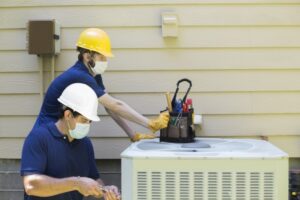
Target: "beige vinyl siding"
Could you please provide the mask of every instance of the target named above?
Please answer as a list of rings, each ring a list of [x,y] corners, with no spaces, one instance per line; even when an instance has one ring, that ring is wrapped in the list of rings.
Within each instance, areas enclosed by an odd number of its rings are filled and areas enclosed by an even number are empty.
[[[291,157],[300,157],[300,2],[296,0],[186,0],[159,1],[141,0],[112,1],[104,0],[85,1],[81,0],[65,1],[37,1],[5,0],[0,3],[0,158],[19,158],[24,139],[32,127],[41,105],[39,93],[39,65],[36,55],[28,55],[26,49],[26,22],[31,19],[56,19],[61,25],[61,41],[62,49],[55,61],[56,75],[60,74],[75,62],[77,58],[74,45],[80,32],[88,27],[99,27],[108,32],[112,40],[114,59],[109,60],[110,67],[104,76],[104,82],[107,89],[112,95],[126,102],[139,112],[150,118],[166,107],[164,92],[175,90],[177,80],[184,77],[189,78],[193,81],[192,96],[196,112],[203,115],[203,125],[201,130],[197,129],[197,136],[214,137],[242,137],[259,138],[267,135],[270,141],[289,153]],[[129,141],[125,134],[113,121],[100,105],[98,112],[102,121],[93,125],[90,135],[94,143],[96,158],[118,158],[121,151],[129,145]],[[161,37],[160,12],[172,10],[178,14],[180,26],[178,39],[165,39]],[[50,81],[49,68],[51,60],[47,57],[44,61],[44,81],[46,89]],[[134,130],[147,131],[147,130],[131,123]]]

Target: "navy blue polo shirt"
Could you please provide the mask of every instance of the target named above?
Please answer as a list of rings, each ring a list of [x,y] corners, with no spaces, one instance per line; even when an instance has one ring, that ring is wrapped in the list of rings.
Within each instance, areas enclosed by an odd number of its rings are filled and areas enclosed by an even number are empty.
[[[95,92],[97,94],[98,98],[105,94],[105,87],[104,87],[101,75],[98,75],[94,77],[90,74],[86,66],[81,61],[77,61],[75,64],[52,81],[47,91],[39,114],[34,126],[36,128],[43,124],[50,122],[55,122],[59,119],[60,102],[57,100],[60,96],[65,88],[71,84],[76,83],[82,83],[86,84],[92,88]]]
[[[32,130],[26,139],[23,147],[21,165],[21,175],[24,176],[32,174],[41,174],[56,178],[63,178],[76,176],[87,177],[91,178],[95,180],[99,178],[99,174],[96,166],[93,147],[90,139],[86,137],[82,139],[69,142],[67,137],[66,137],[59,131],[54,123],[50,122],[49,124],[44,125]],[[24,200],[82,200],[82,195],[76,191],[65,193],[50,197],[37,197],[25,195]]]

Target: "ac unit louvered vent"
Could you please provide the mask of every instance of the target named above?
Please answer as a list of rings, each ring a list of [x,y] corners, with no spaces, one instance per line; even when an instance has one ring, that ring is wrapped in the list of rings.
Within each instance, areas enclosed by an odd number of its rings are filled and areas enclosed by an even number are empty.
[[[189,183],[190,179],[189,172],[180,172],[180,199],[183,200],[190,200],[189,194],[189,190],[190,186]]]
[[[246,199],[246,173],[244,172],[237,172],[236,175],[236,196],[237,200],[241,200]]]
[[[152,195],[152,199],[155,200],[160,200],[161,198],[161,172],[152,172],[151,175],[152,180],[151,183],[152,183],[151,185],[152,189],[151,191]]]
[[[274,198],[274,173],[269,172],[265,172],[264,175],[264,200],[273,200]]]
[[[141,171],[137,173],[137,200],[160,200],[164,199],[169,200],[173,200],[177,199],[184,200],[202,200],[206,199],[211,200],[230,200],[234,199],[239,200],[274,200],[274,172],[183,172],[160,172],[158,171],[150,172]]]
[[[147,200],[147,189],[148,191],[147,184],[147,173],[145,172],[138,172],[137,175],[138,178],[137,183],[137,196],[139,200]]]
[[[260,198],[260,194],[259,196],[260,190],[259,192],[260,186],[260,176],[258,172],[251,172],[250,175],[250,200],[259,200]]]
[[[228,172],[223,172],[222,175],[222,200],[232,200],[232,173]]]
[[[175,186],[176,188],[175,172],[166,172],[166,177],[165,175],[166,179],[165,181],[166,185],[166,190],[165,188],[166,194],[166,200],[174,200],[175,198],[176,193],[176,189]]]
[[[203,200],[204,196],[204,173],[202,172],[194,172],[194,199],[197,200]]]
[[[208,172],[208,200],[218,200],[218,174],[215,172]]]

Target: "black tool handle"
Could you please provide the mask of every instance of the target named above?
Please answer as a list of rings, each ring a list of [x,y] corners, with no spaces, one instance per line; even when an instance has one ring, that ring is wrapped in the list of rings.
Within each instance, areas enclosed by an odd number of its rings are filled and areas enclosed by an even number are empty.
[[[177,82],[177,87],[172,100],[172,105],[174,108],[176,104],[176,100],[177,94],[179,90],[179,85],[183,82],[187,82],[189,83],[189,87],[183,99],[183,103],[185,102],[188,94],[189,93],[192,86],[192,83],[189,79],[185,78],[180,80]]]

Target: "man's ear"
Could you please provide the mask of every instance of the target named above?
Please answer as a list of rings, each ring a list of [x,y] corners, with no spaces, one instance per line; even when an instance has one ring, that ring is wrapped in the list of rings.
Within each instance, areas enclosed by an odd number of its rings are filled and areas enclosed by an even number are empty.
[[[85,52],[84,54],[83,52],[83,57],[84,61],[90,61],[91,59],[91,54],[89,52]]]
[[[64,113],[64,119],[66,120],[70,120],[72,118],[72,114],[70,110],[65,110]]]

